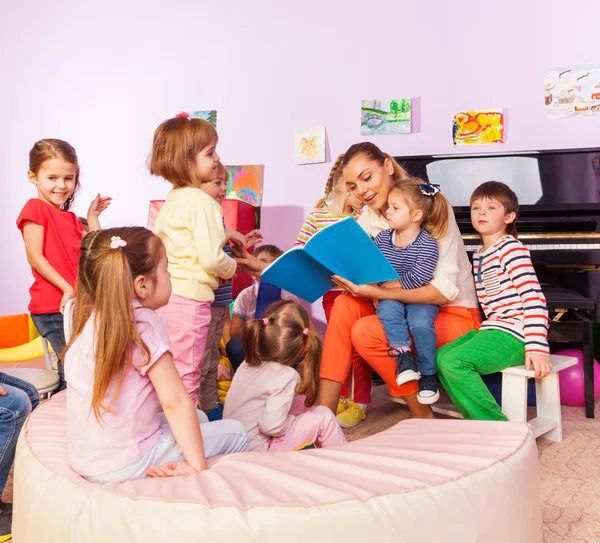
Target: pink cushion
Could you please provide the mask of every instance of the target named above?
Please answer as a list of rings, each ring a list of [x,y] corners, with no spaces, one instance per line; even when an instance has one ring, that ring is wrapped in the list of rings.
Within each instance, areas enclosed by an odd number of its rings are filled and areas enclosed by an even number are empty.
[[[306,506],[355,499],[367,500],[376,495],[411,492],[462,478],[490,467],[514,454],[531,437],[528,424],[450,420],[413,420],[402,422],[384,432],[334,448],[282,453],[247,453],[217,457],[209,461],[210,469],[198,476],[163,479],[148,479],[120,484],[109,484],[103,486],[126,497],[186,501],[213,506],[228,504],[243,508],[282,504]],[[39,407],[29,419],[26,426],[27,440],[33,454],[50,470],[91,488],[101,486],[88,482],[72,471],[67,460],[65,415],[66,407],[66,393],[60,393]]]

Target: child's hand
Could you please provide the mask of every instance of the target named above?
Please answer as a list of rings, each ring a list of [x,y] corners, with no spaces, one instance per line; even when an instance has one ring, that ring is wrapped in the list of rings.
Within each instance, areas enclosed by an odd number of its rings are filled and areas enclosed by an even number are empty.
[[[541,378],[545,377],[550,374],[552,368],[552,364],[550,356],[546,354],[532,353],[526,355],[526,360],[525,365],[527,370],[531,369],[532,364],[535,373],[534,374],[534,378]]]
[[[75,293],[73,289],[69,289],[71,290],[65,292],[60,302],[59,310],[61,314],[63,314],[67,301],[73,298]]]
[[[244,247],[247,249],[251,247],[257,243],[263,240],[263,236],[259,230],[252,230],[252,231],[247,234],[246,234],[245,238]]]
[[[227,240],[231,242],[233,246],[233,244],[239,244],[245,247],[245,236],[235,230],[230,229],[226,227],[225,232]]]
[[[153,466],[147,470],[146,475],[151,478],[164,477],[187,476],[199,473],[202,470],[197,470],[191,466],[188,462],[182,461],[184,462],[176,462],[164,464],[161,468]]]
[[[113,198],[108,196],[102,197],[99,192],[92,202],[88,210],[88,220],[91,218],[97,218],[110,204]]]

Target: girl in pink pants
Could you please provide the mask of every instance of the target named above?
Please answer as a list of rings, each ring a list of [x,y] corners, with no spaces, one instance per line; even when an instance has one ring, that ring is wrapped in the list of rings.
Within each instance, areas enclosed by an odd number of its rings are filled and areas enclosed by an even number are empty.
[[[295,450],[313,442],[318,448],[346,444],[346,439],[332,411],[322,406],[315,406],[318,394],[322,341],[321,337],[309,329],[309,321],[307,312],[295,302],[282,300],[270,306],[263,318],[246,322],[242,335],[242,343],[246,358],[235,374],[225,404],[223,418],[239,420],[244,426],[249,440],[248,451],[282,451]]]

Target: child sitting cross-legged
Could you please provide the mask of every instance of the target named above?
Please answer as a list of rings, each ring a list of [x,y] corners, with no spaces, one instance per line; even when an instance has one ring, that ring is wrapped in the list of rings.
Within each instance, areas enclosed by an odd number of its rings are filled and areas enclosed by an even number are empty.
[[[241,337],[243,328],[246,322],[255,318],[261,279],[256,275],[254,284],[241,291],[236,298],[233,306],[230,333],[231,338],[226,347],[226,353],[234,369],[237,369],[244,360],[244,354]],[[283,254],[283,251],[275,245],[261,245],[255,249],[254,256],[259,260],[267,265],[272,263]],[[299,301],[297,297],[288,292],[281,290],[281,300],[290,300],[295,302]]]
[[[262,318],[249,321],[244,327],[242,338],[246,358],[235,374],[225,403],[224,416],[237,420],[243,424],[248,435],[250,451],[282,451],[295,450],[309,444],[326,447],[344,444],[346,439],[333,412],[325,406],[316,406],[319,389],[319,374],[322,351],[322,339],[316,332],[309,330],[309,320],[307,312],[296,302],[279,300],[269,307]]]

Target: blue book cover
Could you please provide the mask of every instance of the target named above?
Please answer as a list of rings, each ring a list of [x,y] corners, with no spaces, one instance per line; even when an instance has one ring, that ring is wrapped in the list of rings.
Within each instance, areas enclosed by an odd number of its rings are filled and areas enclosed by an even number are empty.
[[[377,247],[374,242],[351,216],[323,229],[310,238],[304,247],[295,247],[285,253],[263,271],[261,277],[265,280],[309,302],[313,303],[335,286],[331,279],[331,275],[337,275],[359,285],[382,282],[398,279],[398,275]]]

